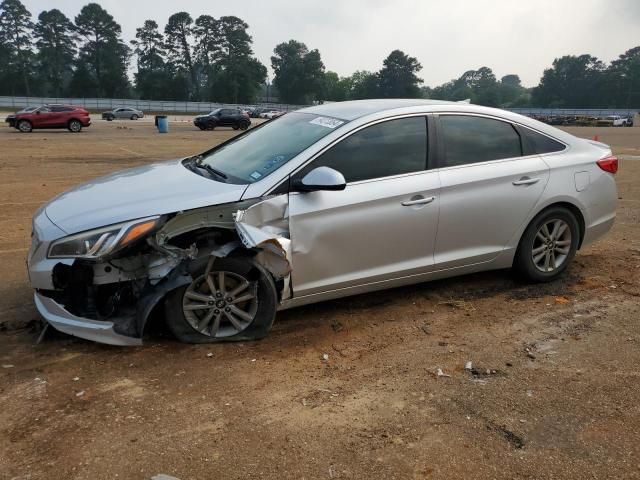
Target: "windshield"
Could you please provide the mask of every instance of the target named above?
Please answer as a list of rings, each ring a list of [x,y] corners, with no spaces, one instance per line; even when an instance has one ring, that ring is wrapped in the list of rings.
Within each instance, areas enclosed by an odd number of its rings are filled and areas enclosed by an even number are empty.
[[[217,109],[216,109],[212,111],[207,115],[212,116],[218,113],[221,109],[219,108]]]
[[[242,183],[254,183],[272,173],[304,150],[342,125],[347,122],[342,120],[313,114],[293,112],[280,117],[252,130],[232,141],[202,156],[201,162],[218,171],[230,178]]]

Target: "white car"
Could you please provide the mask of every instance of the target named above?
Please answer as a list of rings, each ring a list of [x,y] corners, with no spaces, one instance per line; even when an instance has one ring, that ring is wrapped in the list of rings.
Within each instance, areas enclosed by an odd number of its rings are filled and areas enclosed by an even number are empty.
[[[276,110],[272,110],[263,113],[259,116],[262,118],[268,119],[272,119],[282,115],[286,112],[284,112]]]
[[[617,127],[622,127],[631,126],[631,122],[629,118],[615,115],[613,116],[608,116],[604,118],[607,122],[607,123],[611,122],[612,126]]]

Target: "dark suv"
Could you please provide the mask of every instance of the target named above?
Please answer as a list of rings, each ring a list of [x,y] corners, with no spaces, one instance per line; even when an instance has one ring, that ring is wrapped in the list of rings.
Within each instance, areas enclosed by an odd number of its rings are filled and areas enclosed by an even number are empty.
[[[212,130],[217,127],[223,126],[227,126],[231,127],[235,130],[246,130],[251,124],[251,120],[247,114],[238,109],[232,108],[219,108],[206,115],[202,115],[195,117],[193,121],[194,125],[202,130]]]
[[[90,126],[91,122],[89,112],[83,108],[71,105],[51,104],[47,104],[32,110],[18,112],[6,120],[9,125],[14,127],[22,132],[30,132],[34,129],[51,128],[66,128],[75,133],[80,132],[82,128]]]

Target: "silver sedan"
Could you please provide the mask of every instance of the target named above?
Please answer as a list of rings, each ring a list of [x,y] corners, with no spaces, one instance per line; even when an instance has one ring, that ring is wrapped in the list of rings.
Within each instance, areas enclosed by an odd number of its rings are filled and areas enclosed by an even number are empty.
[[[110,121],[116,119],[124,119],[137,120],[140,118],[144,118],[144,113],[140,110],[135,109],[130,107],[121,107],[102,113],[102,119]]]
[[[606,234],[614,222],[617,196],[614,175],[619,164],[607,145],[579,138],[526,117],[496,109],[438,101],[402,100],[371,100],[322,105],[293,112],[248,131],[197,156],[121,171],[68,191],[41,208],[33,219],[33,241],[27,260],[37,308],[50,325],[68,334],[116,345],[140,344],[150,312],[163,305],[167,324],[179,340],[195,343],[262,338],[269,331],[278,310],[351,295],[479,271],[509,268],[532,283],[553,281],[567,269],[579,249]]]

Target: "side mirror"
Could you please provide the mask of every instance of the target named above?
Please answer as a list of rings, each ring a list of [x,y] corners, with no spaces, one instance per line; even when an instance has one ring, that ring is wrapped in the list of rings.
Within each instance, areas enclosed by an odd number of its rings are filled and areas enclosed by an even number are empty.
[[[305,192],[309,192],[327,190],[333,191],[344,190],[346,187],[346,181],[343,175],[339,172],[329,167],[322,166],[314,169],[305,175],[301,180],[297,179],[293,181],[292,186],[294,191]]]

